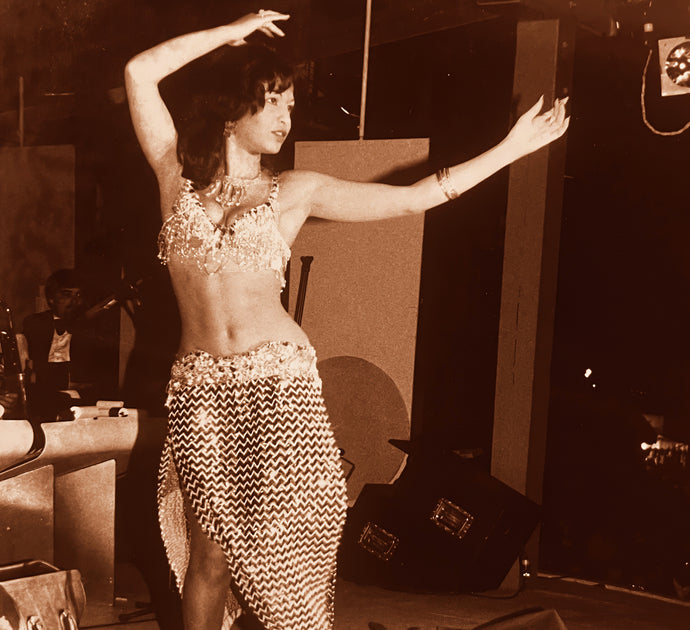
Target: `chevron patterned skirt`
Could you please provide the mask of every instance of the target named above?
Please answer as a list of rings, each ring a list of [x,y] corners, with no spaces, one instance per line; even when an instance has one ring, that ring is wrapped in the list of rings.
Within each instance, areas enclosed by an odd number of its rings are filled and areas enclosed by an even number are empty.
[[[158,496],[160,524],[167,554],[181,592],[189,558],[188,534],[185,518],[185,496],[205,534],[224,549],[235,592],[246,607],[255,614],[267,630],[330,630],[333,625],[333,598],[337,550],[346,513],[345,483],[335,442],[323,402],[314,349],[289,342],[267,342],[248,352],[219,358],[200,351],[183,356],[173,364],[168,391],[169,427],[161,462]],[[229,628],[242,609],[230,590],[222,628]]]

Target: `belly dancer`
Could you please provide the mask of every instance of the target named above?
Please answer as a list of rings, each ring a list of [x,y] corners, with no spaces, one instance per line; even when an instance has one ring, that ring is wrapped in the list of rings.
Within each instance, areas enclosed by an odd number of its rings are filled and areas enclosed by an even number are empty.
[[[263,9],[225,25],[176,37],[139,54],[127,63],[125,77],[132,120],[140,145],[158,180],[163,224],[159,237],[159,257],[168,267],[181,315],[182,333],[168,388],[169,427],[161,462],[158,499],[161,529],[169,561],[181,591],[185,630],[228,629],[244,610],[267,630],[331,630],[334,621],[333,598],[337,550],[346,512],[345,484],[322,396],[315,354],[304,332],[282,307],[280,296],[291,245],[308,216],[337,221],[367,221],[423,212],[454,198],[514,160],[560,137],[568,126],[564,101],[558,100],[543,114],[541,100],[519,119],[503,141],[485,153],[406,186],[351,182],[309,171],[272,172],[262,164],[262,155],[278,154],[290,130],[295,97],[293,72],[269,47],[246,45],[245,39],[256,31],[270,38],[285,36],[279,25],[290,16]],[[159,82],[181,68],[212,51],[223,54],[212,77],[189,91],[189,105],[176,124],[159,91]]]

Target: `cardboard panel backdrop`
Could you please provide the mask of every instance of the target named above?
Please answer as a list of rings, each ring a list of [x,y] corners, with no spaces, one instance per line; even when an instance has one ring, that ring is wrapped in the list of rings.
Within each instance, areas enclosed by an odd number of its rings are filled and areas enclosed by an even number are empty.
[[[386,442],[390,438],[408,439],[412,399],[424,217],[420,215],[364,223],[345,223],[315,220],[307,221],[294,245],[290,279],[292,312],[300,278],[300,256],[313,256],[303,314],[302,325],[316,349],[322,368],[324,392],[339,445],[356,466],[349,484],[350,500],[354,499],[363,483],[388,482],[402,464],[403,454]],[[412,139],[317,142],[297,142],[295,148],[295,168],[317,171],[356,181],[381,181],[397,171],[413,170],[428,161],[429,140],[425,138]]]

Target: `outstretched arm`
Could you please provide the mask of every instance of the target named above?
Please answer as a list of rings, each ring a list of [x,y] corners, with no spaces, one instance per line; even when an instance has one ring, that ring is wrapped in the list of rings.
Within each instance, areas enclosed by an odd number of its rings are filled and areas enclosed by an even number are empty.
[[[342,221],[358,221],[375,220],[423,212],[463,193],[514,161],[550,143],[563,135],[568,127],[569,119],[565,114],[566,99],[556,100],[553,107],[543,114],[539,113],[543,105],[543,96],[532,108],[522,115],[503,141],[479,156],[447,169],[446,175],[439,178],[434,175],[423,179],[410,186],[392,186],[383,184],[357,183],[314,173],[304,174],[304,180],[309,215],[321,218]]]
[[[180,36],[162,43],[137,55],[127,63],[125,71],[125,83],[135,132],[146,157],[160,181],[176,164],[176,149],[177,135],[171,116],[161,97],[158,86],[161,80],[194,60],[225,44],[241,45],[250,34],[258,30],[271,37],[285,35],[274,22],[288,19],[289,15],[263,10],[258,13],[247,15],[229,24]]]

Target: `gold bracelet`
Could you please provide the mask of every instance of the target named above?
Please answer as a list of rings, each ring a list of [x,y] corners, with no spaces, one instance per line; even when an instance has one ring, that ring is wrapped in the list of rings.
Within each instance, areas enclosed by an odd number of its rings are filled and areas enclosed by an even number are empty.
[[[445,167],[436,172],[437,180],[440,187],[448,200],[452,200],[457,199],[460,195],[454,187],[450,181],[449,174],[449,169]]]

